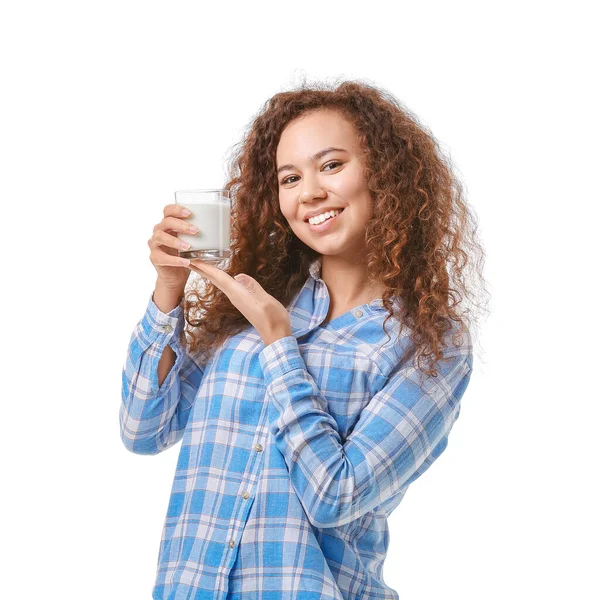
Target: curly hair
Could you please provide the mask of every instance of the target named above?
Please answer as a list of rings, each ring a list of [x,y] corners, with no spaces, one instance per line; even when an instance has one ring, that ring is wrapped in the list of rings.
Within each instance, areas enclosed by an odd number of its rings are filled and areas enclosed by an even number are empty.
[[[246,273],[255,278],[266,291],[287,307],[309,276],[309,265],[321,255],[297,238],[280,210],[276,160],[276,150],[283,130],[294,119],[307,112],[322,109],[335,109],[353,124],[360,145],[366,152],[366,175],[374,209],[365,229],[365,257],[368,276],[384,285],[383,305],[388,312],[384,324],[394,316],[410,328],[417,367],[423,369],[422,360],[429,359],[427,375],[437,376],[436,363],[443,358],[444,337],[453,330],[453,344],[462,343],[462,332],[471,340],[471,309],[460,310],[462,301],[477,298],[469,273],[474,272],[486,294],[482,268],[484,253],[477,236],[477,219],[467,206],[462,185],[432,134],[391,94],[373,85],[354,80],[333,84],[323,83],[301,84],[294,90],[277,93],[266,102],[245,132],[244,138],[230,160],[227,185],[231,200],[231,254],[225,270],[228,274]],[[181,332],[181,342],[203,362],[228,338],[249,326],[247,319],[215,284],[206,281],[204,290],[188,289],[184,296],[184,312],[188,327]],[[403,301],[395,306],[391,299],[400,296]]]

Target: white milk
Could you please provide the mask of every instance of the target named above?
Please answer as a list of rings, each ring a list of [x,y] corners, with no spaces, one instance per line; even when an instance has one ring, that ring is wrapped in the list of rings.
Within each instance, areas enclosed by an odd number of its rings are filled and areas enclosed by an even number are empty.
[[[190,248],[179,251],[182,256],[187,252],[194,250],[212,250],[218,252],[230,251],[230,206],[226,203],[212,203],[208,204],[186,203],[178,202],[182,206],[188,208],[193,214],[184,218],[186,222],[196,225],[200,230],[195,234],[178,232],[177,237],[181,240],[190,244]]]

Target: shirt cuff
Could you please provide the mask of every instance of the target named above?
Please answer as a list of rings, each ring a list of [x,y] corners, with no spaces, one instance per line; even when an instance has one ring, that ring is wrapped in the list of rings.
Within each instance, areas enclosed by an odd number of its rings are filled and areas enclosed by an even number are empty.
[[[179,304],[168,313],[163,313],[156,305],[153,300],[153,291],[149,299],[145,313],[141,321],[141,328],[140,335],[145,339],[148,344],[157,343],[161,344],[165,346],[173,340],[177,341],[185,325],[185,321],[183,309],[183,297]]]
[[[282,376],[291,371],[298,369],[306,370],[305,362],[300,353],[297,340],[294,336],[287,336],[279,339],[266,346],[259,354],[259,360],[267,386],[275,379]]]

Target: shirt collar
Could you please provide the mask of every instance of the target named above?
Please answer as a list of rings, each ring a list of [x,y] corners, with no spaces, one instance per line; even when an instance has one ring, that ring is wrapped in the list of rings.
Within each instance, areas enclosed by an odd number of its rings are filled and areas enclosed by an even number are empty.
[[[321,278],[322,256],[318,256],[309,266],[309,275],[305,283],[292,302],[290,308],[290,318],[293,335],[299,337],[307,333],[318,326],[325,318],[329,309],[330,296],[327,287]],[[387,311],[383,306],[382,298],[372,300],[369,306],[373,311]],[[398,297],[393,296],[392,300],[397,306],[399,301]]]

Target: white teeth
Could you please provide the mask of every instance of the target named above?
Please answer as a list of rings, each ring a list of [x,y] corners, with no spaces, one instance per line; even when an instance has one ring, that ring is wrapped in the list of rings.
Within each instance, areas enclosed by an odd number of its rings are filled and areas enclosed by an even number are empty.
[[[317,216],[318,217],[310,218],[309,217],[308,222],[313,225],[321,223],[326,220],[326,219],[331,217],[336,216],[342,211],[340,210],[333,210],[335,211],[330,211]]]

